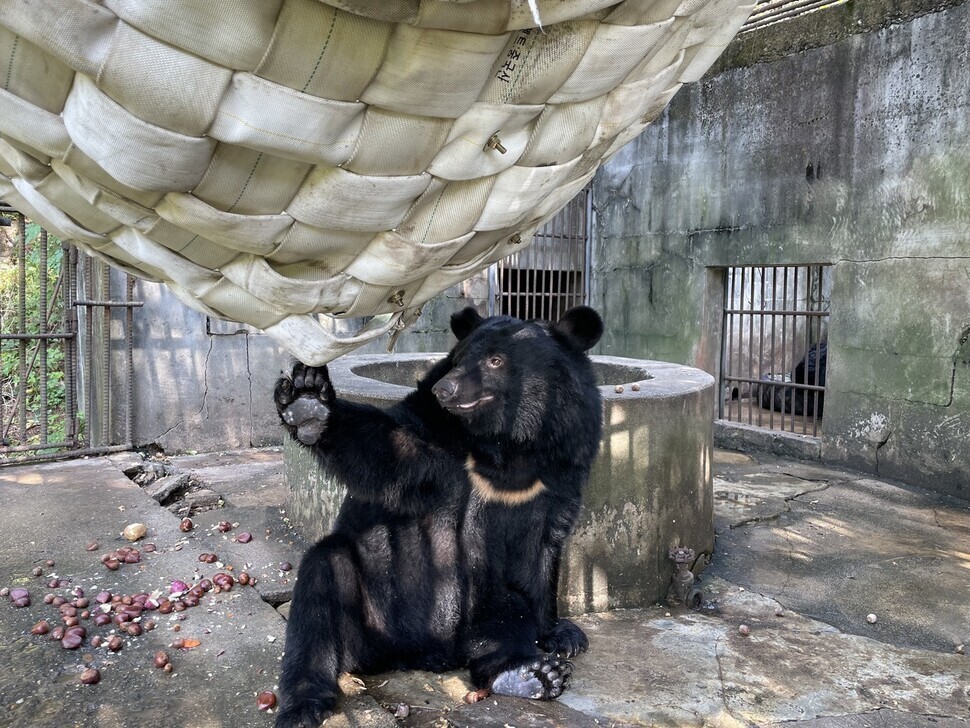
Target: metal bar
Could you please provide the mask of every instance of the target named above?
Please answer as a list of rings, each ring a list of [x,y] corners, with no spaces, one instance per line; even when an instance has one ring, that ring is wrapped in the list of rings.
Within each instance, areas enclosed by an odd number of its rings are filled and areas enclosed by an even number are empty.
[[[792,370],[797,364],[797,355],[796,344],[798,337],[798,318],[793,318],[791,344],[791,352]],[[799,285],[799,267],[793,267],[793,274],[792,297],[792,309],[798,309],[798,304],[797,300]],[[791,428],[791,432],[795,433],[794,391],[792,391],[792,397]]]
[[[0,340],[26,341],[45,340],[55,340],[72,338],[71,334],[61,333],[45,333],[43,334],[0,334]]]
[[[48,232],[42,229],[39,238],[40,251],[39,260],[39,269],[38,324],[41,337],[38,342],[39,360],[39,397],[40,443],[46,443],[49,435],[48,388],[48,340],[42,336],[47,333],[48,323]]]
[[[92,415],[94,411],[94,388],[92,384],[94,365],[93,328],[92,312],[88,311],[85,317],[86,347],[85,355],[86,365],[83,370],[83,384],[85,397],[86,419],[87,426],[84,431],[84,443],[87,447],[91,447]],[[83,260],[85,293],[90,293],[93,289],[93,259],[89,256],[84,256]]]
[[[819,386],[808,384],[800,384],[791,382],[787,382],[782,385],[793,389],[811,391],[824,391],[824,386]],[[759,383],[759,380],[749,377],[737,376],[732,378],[736,381],[746,383]]]
[[[134,407],[133,392],[134,365],[133,348],[133,308],[128,306],[125,310],[126,370],[125,374],[127,387],[127,394],[125,412],[125,441],[130,443],[133,439],[133,411]],[[134,279],[129,273],[126,277],[126,302],[132,302],[135,283]]]
[[[102,423],[102,444],[106,445],[110,443],[110,429],[111,415],[110,386],[111,330],[111,307],[102,307],[102,321],[101,340],[102,348],[100,353],[101,377],[99,381]],[[110,300],[110,269],[102,263],[101,270],[101,280],[102,288],[101,293]]]
[[[788,333],[787,331],[788,315],[782,315],[782,334],[780,347],[782,356],[781,365],[781,369],[782,373],[787,373],[788,369],[787,364],[787,350],[786,345]],[[783,270],[783,285],[782,310],[787,306],[787,299],[789,287],[789,274],[790,268],[786,267]],[[783,407],[780,413],[780,429],[785,430],[785,413]]]
[[[584,187],[584,200],[582,210],[582,227],[584,239],[582,278],[580,282],[582,286],[582,303],[588,303],[591,299],[591,273],[593,258],[592,242],[593,236],[593,216],[591,186]]]
[[[726,401],[729,402],[729,387],[726,396],[725,388],[729,374],[728,365],[728,359],[731,345],[729,328],[730,324],[730,315],[722,315],[721,322],[721,338],[722,336],[720,382],[718,402],[718,417],[725,420]],[[726,269],[722,294],[722,307],[725,311],[728,307],[729,288],[731,277],[731,269]]]
[[[132,450],[134,446],[130,443],[120,445],[91,447],[74,450],[64,450],[54,453],[31,456],[4,461],[0,460],[0,468],[7,466],[13,466],[41,462],[46,462],[77,457],[101,455]],[[50,449],[66,445],[69,443],[56,443],[47,446],[43,449]],[[0,453],[15,452],[14,448],[3,448]],[[21,448],[19,451],[26,452],[30,450]]]
[[[755,312],[748,310],[728,310],[727,313],[743,313],[761,316],[772,315],[778,315],[799,316],[820,318],[828,316],[827,312],[808,310],[784,309],[769,309]]]
[[[24,215],[19,215],[18,220],[18,240],[17,244],[18,266],[18,334],[27,334],[26,325],[26,225]],[[18,346],[18,393],[17,397],[19,418],[18,427],[18,438],[20,442],[25,442],[27,437],[27,410],[26,406],[27,384],[26,357],[26,340],[20,339]]]
[[[73,306],[73,300],[76,295],[77,279],[76,273],[77,259],[77,249],[62,242],[62,278],[65,282],[63,293],[64,299],[62,315],[63,329],[71,337],[65,341],[64,371],[65,385],[65,435],[71,438],[74,447],[77,447],[78,421],[78,408],[76,392],[78,378],[77,373],[78,362],[77,357],[78,348],[77,339],[77,311]]]
[[[75,306],[102,307],[107,308],[124,308],[143,307],[145,302],[137,301],[113,301],[109,300],[103,301],[81,300],[77,300],[72,303]]]
[[[753,345],[754,337],[754,316],[749,313],[748,320],[748,335],[747,354],[748,364],[747,371],[750,378],[752,374]],[[754,268],[751,268],[749,278],[749,296],[747,302],[749,305],[749,312],[753,312],[754,308]],[[750,386],[749,390],[748,425],[753,424],[752,413],[752,408],[750,405]]]
[[[776,348],[776,332],[777,316],[772,313],[770,323],[770,348],[772,363],[772,369],[774,369],[774,360]],[[768,415],[769,429],[774,429],[774,416],[775,410],[773,405],[776,391],[775,386],[771,385],[769,389],[771,408],[770,406]],[[777,292],[777,268],[771,268],[772,273],[771,294],[771,308],[774,309]],[[773,380],[776,372],[770,372]]]
[[[759,334],[759,343],[758,378],[760,382],[764,376],[764,365],[765,315],[760,315],[759,320],[760,327]],[[762,308],[765,304],[765,280],[767,271],[765,267],[761,267],[759,271],[760,275],[760,305]],[[762,426],[763,420],[762,408],[757,407],[758,417],[758,426]]]

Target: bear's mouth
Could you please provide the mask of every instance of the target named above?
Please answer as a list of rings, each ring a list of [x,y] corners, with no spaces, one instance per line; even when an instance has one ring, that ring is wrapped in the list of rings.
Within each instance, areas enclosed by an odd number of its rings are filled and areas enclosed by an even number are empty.
[[[488,403],[494,399],[494,395],[486,395],[470,403],[456,404],[452,404],[447,408],[450,409],[466,412],[476,408],[481,405]]]

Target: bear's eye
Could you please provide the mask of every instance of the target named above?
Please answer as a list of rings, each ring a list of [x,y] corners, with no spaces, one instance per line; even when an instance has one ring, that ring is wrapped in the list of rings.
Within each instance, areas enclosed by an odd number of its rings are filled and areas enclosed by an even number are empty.
[[[487,367],[495,369],[501,367],[505,364],[504,358],[498,355],[492,355],[487,361]]]

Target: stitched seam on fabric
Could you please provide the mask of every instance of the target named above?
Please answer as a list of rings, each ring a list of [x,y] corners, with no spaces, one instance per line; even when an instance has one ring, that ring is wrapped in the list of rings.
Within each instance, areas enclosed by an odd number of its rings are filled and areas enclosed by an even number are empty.
[[[252,167],[248,177],[234,203],[228,208],[227,212],[232,212],[245,193],[262,158],[263,154],[264,153],[260,152]]]
[[[337,11],[334,7],[332,22],[323,46],[315,65],[306,83],[301,91],[305,92],[315,76],[324,55],[325,54],[337,20]]]
[[[427,242],[427,238],[437,210],[445,191],[447,186],[442,189],[429,216],[428,223],[424,234],[421,241],[422,244]]]
[[[289,141],[297,142],[301,144],[320,149],[326,149],[334,145],[337,142],[323,143],[314,142],[308,139],[280,133],[271,129],[264,128],[251,124],[244,118],[227,111],[220,111],[220,114],[233,119],[249,129],[267,136]]]
[[[4,90],[9,90],[9,86],[11,79],[14,60],[16,54],[20,36],[15,34],[14,41],[8,61],[8,68],[7,75],[4,86]]]
[[[197,240],[200,236],[196,234],[184,245],[176,252],[182,253],[184,251]]]

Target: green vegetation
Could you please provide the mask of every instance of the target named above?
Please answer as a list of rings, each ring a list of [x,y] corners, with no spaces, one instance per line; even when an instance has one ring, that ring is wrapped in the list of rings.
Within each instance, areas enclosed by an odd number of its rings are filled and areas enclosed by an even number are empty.
[[[39,225],[28,222],[26,227],[24,304],[26,324],[22,327],[20,317],[20,274],[16,242],[16,226],[5,228],[5,236],[0,234],[3,250],[0,259],[0,332],[5,334],[18,333],[36,334],[41,331],[40,316],[41,264],[42,237]],[[0,344],[0,395],[3,399],[3,421],[0,425],[0,437],[10,441],[3,444],[39,444],[42,407],[40,389],[41,382],[39,341],[27,340],[24,350],[27,371],[26,384],[27,442],[13,442],[18,435],[17,415],[22,343],[17,340],[3,340]],[[47,394],[48,442],[63,441],[65,434],[64,343],[60,340],[49,340],[47,347]],[[59,328],[63,310],[63,296],[57,284],[61,269],[62,251],[60,240],[49,235],[47,239],[48,313],[49,330]]]

